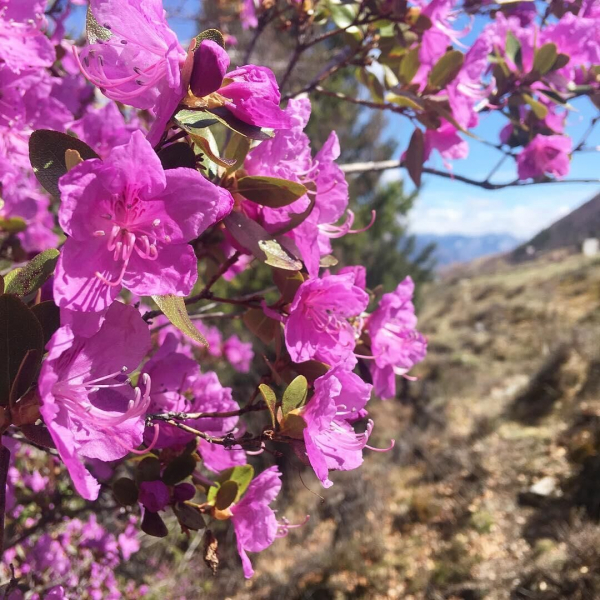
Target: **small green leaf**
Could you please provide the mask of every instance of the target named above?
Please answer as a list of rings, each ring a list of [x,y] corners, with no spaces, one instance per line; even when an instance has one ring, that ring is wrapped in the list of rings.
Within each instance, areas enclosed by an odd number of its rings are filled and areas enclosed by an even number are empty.
[[[279,322],[269,317],[260,309],[249,309],[242,317],[243,321],[247,328],[265,344],[270,344],[277,334],[281,327]]]
[[[221,158],[211,147],[210,141],[201,135],[190,132],[189,135],[192,140],[212,162],[222,167],[229,168],[235,164],[235,160],[231,159]]]
[[[527,94],[522,94],[522,97],[525,101],[531,108],[533,112],[538,119],[543,119],[547,116],[548,112],[548,108],[543,104]]]
[[[268,385],[264,384],[260,384],[259,389],[260,393],[268,408],[270,413],[273,427],[277,426],[276,425],[276,412],[277,398],[274,392]]]
[[[395,104],[402,107],[409,108],[416,110],[423,110],[424,106],[421,100],[416,96],[407,92],[401,92],[397,93],[391,93],[387,94],[385,98],[387,102]]]
[[[143,519],[141,525],[141,529],[147,534],[154,537],[166,537],[168,534],[168,530],[164,522],[158,513],[155,513],[145,509]]]
[[[549,72],[552,68],[557,58],[558,54],[556,45],[553,43],[548,43],[536,50],[532,70],[538,73],[542,76]]]
[[[293,367],[296,372],[305,376],[310,383],[314,382],[318,378],[326,374],[330,369],[329,365],[316,361],[307,361],[299,363],[294,363]]]
[[[421,183],[422,170],[424,161],[424,136],[422,130],[418,128],[416,128],[412,135],[407,151],[405,161],[408,172],[412,180],[417,187],[420,187]]]
[[[162,480],[166,485],[174,485],[192,475],[197,465],[195,458],[190,454],[184,454],[175,458],[168,464],[163,473]]]
[[[43,334],[42,327],[33,313],[17,296],[3,293],[0,297],[0,405],[7,405],[12,384],[16,377],[23,361],[30,350],[36,351],[39,358],[43,353]]]
[[[235,499],[236,503],[245,492],[254,476],[254,469],[251,465],[247,464],[246,465],[238,466],[228,469],[222,472],[219,477],[219,482],[222,484],[228,480],[235,481],[238,485],[238,492]]]
[[[290,412],[303,406],[306,401],[308,392],[308,385],[307,380],[303,375],[299,375],[289,384],[283,395],[282,402],[282,413],[284,417]]]
[[[302,184],[278,178],[262,176],[248,176],[240,178],[237,182],[237,191],[247,199],[258,204],[274,208],[279,208],[287,206],[300,198],[306,194],[307,188]]]
[[[266,257],[264,261],[267,265],[285,270],[298,271],[302,269],[302,262],[290,256],[290,255],[281,245],[277,240],[259,240],[258,243],[259,248],[263,251]]]
[[[410,84],[417,73],[420,66],[419,54],[420,46],[416,46],[405,54],[400,65],[399,76],[402,83],[406,85]]]
[[[27,223],[23,218],[19,217],[7,217],[9,218],[0,217],[0,231],[12,234],[19,233],[27,229]]]
[[[328,7],[333,21],[338,28],[347,28],[353,24],[358,14],[358,5],[346,3],[331,1],[328,2]]]
[[[196,157],[192,148],[186,143],[181,142],[172,144],[162,149],[158,152],[158,156],[164,169],[167,170],[182,167],[194,169],[196,168]]]
[[[237,482],[232,480],[228,480],[221,485],[215,497],[215,507],[219,510],[224,510],[230,507],[235,501],[238,495],[239,490],[239,486]]]
[[[307,425],[303,417],[293,412],[288,414],[283,420],[281,426],[281,434],[294,439],[302,439],[304,430]]]
[[[180,525],[190,530],[197,531],[205,528],[206,525],[202,514],[197,508],[186,503],[176,503],[173,507],[173,511]]]
[[[231,166],[227,168],[227,173],[230,174],[235,172],[242,166],[251,147],[251,140],[237,133],[232,133],[224,153],[225,158],[236,161]]]
[[[121,477],[114,482],[112,488],[113,494],[118,503],[124,506],[133,506],[137,504],[139,495],[138,487],[134,481],[126,477]]]
[[[242,247],[250,251],[253,255],[264,263],[281,269],[297,271],[302,268],[302,264],[290,251],[282,245],[288,243],[284,240],[278,241],[262,227],[242,213],[238,212],[231,212],[224,220],[225,227]]]
[[[522,70],[523,66],[522,59],[522,49],[519,41],[511,31],[507,32],[505,49],[506,55],[511,61],[512,63],[516,65],[519,70]]]
[[[105,41],[109,40],[112,36],[111,30],[100,25],[96,20],[89,5],[86,16],[86,33],[88,44],[95,44],[98,40]]]
[[[20,297],[24,297],[38,290],[53,274],[59,255],[59,251],[55,249],[49,249],[39,254],[17,272],[6,286],[6,293],[14,294]]]
[[[428,81],[429,86],[435,89],[440,89],[444,88],[452,81],[453,81],[460,71],[464,62],[464,56],[460,51],[452,50],[445,53],[436,63],[429,74]]]
[[[201,335],[192,322],[188,315],[185,303],[183,298],[179,296],[168,295],[162,296],[152,296],[152,298],[159,308],[174,326],[190,338],[208,347],[208,343],[205,338]]]
[[[138,483],[149,481],[156,481],[160,479],[160,462],[155,456],[147,456],[137,466],[135,476]]]
[[[239,134],[250,139],[262,141],[272,138],[274,134],[265,131],[258,127],[244,122],[239,119],[225,107],[218,107],[206,110],[206,114],[212,116],[217,120],[230,129]]]
[[[322,268],[329,268],[337,265],[339,261],[338,260],[335,256],[331,255],[325,255],[320,258],[319,265]]]
[[[60,310],[56,304],[52,301],[44,301],[31,307],[31,310],[38,320],[42,328],[44,337],[44,347],[48,344],[53,334],[57,331],[60,326]]]
[[[203,31],[194,38],[196,42],[195,49],[200,45],[202,41],[207,40],[213,41],[223,48],[225,48],[225,43],[223,35],[220,30],[214,29],[208,29]]]
[[[100,157],[89,146],[82,141],[69,135],[55,131],[42,129],[33,132],[30,137],[29,144],[29,158],[35,175],[42,187],[57,199],[60,195],[58,184],[59,178],[67,173],[66,156],[66,151],[70,149],[76,150],[84,160]]]
[[[567,65],[570,61],[570,57],[567,54],[559,53],[556,58],[555,61],[550,70],[557,70],[562,68]]]
[[[272,272],[274,282],[281,294],[281,301],[288,303],[292,302],[299,287],[304,281],[304,279],[300,273],[284,270],[274,268]]]

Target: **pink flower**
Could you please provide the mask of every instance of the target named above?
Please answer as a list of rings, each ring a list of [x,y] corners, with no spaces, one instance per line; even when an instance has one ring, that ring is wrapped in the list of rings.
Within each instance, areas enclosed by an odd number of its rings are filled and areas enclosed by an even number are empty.
[[[238,552],[242,561],[244,575],[247,579],[252,577],[254,573],[247,551],[254,552],[259,552],[265,549],[273,543],[277,536],[279,527],[274,511],[268,506],[277,496],[281,488],[281,475],[277,467],[273,466],[265,470],[251,482],[246,492],[239,502],[231,507],[231,517],[236,535]]]
[[[258,20],[256,15],[256,11],[255,0],[243,0],[243,2],[240,14],[240,20],[241,20],[243,29],[253,28],[258,25]]]
[[[48,345],[48,355],[42,367],[39,379],[39,390],[42,403],[40,411],[48,429],[79,493],[86,499],[93,500],[98,496],[99,485],[82,463],[81,458],[98,459],[105,462],[122,458],[141,443],[144,427],[144,416],[149,403],[149,378],[145,377],[145,393],[138,388],[132,389],[123,373],[134,371],[150,347],[150,335],[146,324],[135,309],[115,301],[107,311],[106,318],[99,331],[89,338],[76,337],[69,326],[63,326],[54,335]]]
[[[69,236],[63,248],[56,272],[54,287],[55,298],[59,306],[73,310],[100,312],[109,305],[123,287],[140,296],[167,294],[187,295],[197,280],[197,262],[192,248],[187,244],[217,220],[217,216],[230,209],[233,201],[230,195],[223,196],[219,189],[193,169],[181,168],[164,171],[157,156],[141,132],[135,131],[127,145],[115,147],[105,161],[96,159],[84,161],[60,179],[61,201],[58,221]]]
[[[230,63],[230,59],[228,54],[222,47],[213,41],[209,40],[203,40],[200,45],[194,52],[194,64],[190,82],[190,87],[194,95],[198,97],[206,96],[218,90],[221,86],[226,72]]]
[[[107,158],[113,147],[124,144],[129,140],[133,132],[140,128],[135,120],[132,124],[126,124],[125,119],[114,102],[108,102],[105,106],[98,108],[90,107],[83,117],[69,125],[69,129],[96,151],[101,158]]]
[[[533,139],[521,152],[517,159],[518,174],[519,179],[538,178],[547,174],[561,179],[569,173],[570,163],[569,155],[572,149],[572,142],[570,138],[558,135],[545,136],[538,133]]]
[[[415,330],[417,319],[414,313],[414,307],[412,300],[414,285],[412,278],[408,277],[399,284],[394,292],[384,294],[378,307],[369,318],[367,327],[371,340],[371,349],[374,359],[370,366],[376,393],[382,398],[393,398],[396,393],[395,377],[406,373],[417,363],[425,358],[427,343],[425,338]]]
[[[319,279],[310,279],[300,285],[290,308],[290,313],[285,325],[285,342],[293,362],[302,362],[315,359],[333,366],[343,364],[355,365],[353,352],[356,340],[356,330],[348,320],[358,318],[368,305],[369,297],[367,293],[355,284],[355,277],[353,273],[327,275]]]
[[[463,159],[467,157],[469,150],[468,143],[459,136],[456,128],[448,122],[444,121],[441,127],[436,130],[427,129],[424,136],[425,141],[424,158],[428,160],[433,150],[437,150],[445,161],[457,159]]]
[[[360,435],[355,432],[351,423],[364,414],[364,408],[370,397],[372,386],[365,383],[354,373],[335,368],[315,381],[314,394],[305,407],[301,409],[300,414],[306,425],[303,431],[304,449],[296,445],[296,450],[303,459],[303,450],[315,473],[325,488],[329,487],[333,484],[328,478],[328,470],[351,470],[359,467],[363,463],[362,450],[366,447],[373,425],[372,420],[368,423],[366,431]]]
[[[251,362],[254,357],[254,353],[252,349],[252,344],[248,342],[242,342],[238,336],[234,334],[227,339],[223,346],[223,351],[228,362],[235,370],[241,373],[249,373]]]
[[[281,97],[275,77],[271,70],[265,67],[250,65],[245,65],[228,73],[218,93],[232,102],[225,105],[236,117],[245,122],[256,126],[277,129],[288,129],[291,125],[291,119],[279,106]]]

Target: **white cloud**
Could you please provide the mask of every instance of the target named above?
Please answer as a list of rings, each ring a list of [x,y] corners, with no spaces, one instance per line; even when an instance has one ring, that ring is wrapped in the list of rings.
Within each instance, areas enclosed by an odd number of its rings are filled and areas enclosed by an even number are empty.
[[[552,189],[532,186],[531,188],[508,189],[501,192],[483,192],[479,195],[460,194],[458,190],[424,190],[416,202],[415,206],[408,219],[411,231],[415,233],[431,233],[442,234],[457,233],[469,235],[479,235],[487,233],[507,233],[526,239],[556,221],[593,196],[593,191],[586,187],[556,186]]]

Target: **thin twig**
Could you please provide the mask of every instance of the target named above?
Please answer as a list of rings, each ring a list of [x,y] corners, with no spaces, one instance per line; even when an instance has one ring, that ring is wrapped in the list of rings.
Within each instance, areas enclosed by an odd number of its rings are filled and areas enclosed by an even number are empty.
[[[249,412],[262,411],[268,408],[262,404],[249,404],[237,410],[224,412],[198,412],[194,413],[178,412],[170,412],[153,414],[147,415],[147,419],[152,420],[160,420],[164,421],[175,420],[195,420],[203,418],[226,418],[240,416]]]
[[[4,549],[5,518],[6,500],[7,477],[10,464],[10,453],[9,449],[2,445],[0,448],[0,556],[3,557]]]

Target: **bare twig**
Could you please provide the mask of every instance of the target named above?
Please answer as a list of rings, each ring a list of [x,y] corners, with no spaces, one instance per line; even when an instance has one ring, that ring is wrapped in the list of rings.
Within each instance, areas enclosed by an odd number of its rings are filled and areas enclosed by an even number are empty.
[[[3,557],[4,549],[5,512],[6,506],[6,492],[7,478],[10,461],[10,453],[9,449],[2,445],[0,448],[0,556]]]

